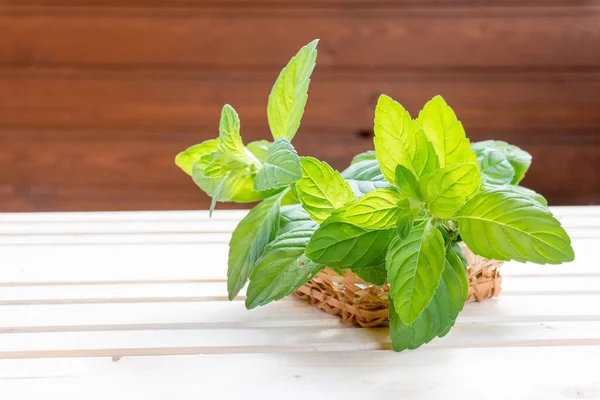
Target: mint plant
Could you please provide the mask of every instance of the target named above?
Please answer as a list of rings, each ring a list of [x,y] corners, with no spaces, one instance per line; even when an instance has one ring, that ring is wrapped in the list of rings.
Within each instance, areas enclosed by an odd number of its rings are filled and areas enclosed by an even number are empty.
[[[219,137],[191,147],[176,156],[175,161],[212,200],[210,214],[218,201],[259,202],[240,222],[234,231],[229,246],[228,273],[228,296],[231,301],[248,282],[245,304],[250,309],[287,297],[327,266],[339,273],[350,270],[367,282],[377,285],[390,284],[390,333],[394,350],[414,349],[449,332],[466,300],[468,291],[465,256],[459,244],[463,242],[476,254],[495,260],[556,264],[572,261],[574,256],[569,237],[547,207],[547,202],[540,194],[519,185],[532,161],[527,152],[501,141],[468,142],[462,124],[440,95],[426,103],[416,119],[390,97],[381,95],[375,108],[374,129],[374,150],[357,155],[341,174],[323,161],[298,155],[291,142],[299,129],[307,99],[310,80],[317,56],[317,40],[302,48],[281,72],[268,98],[267,115],[273,142],[262,140],[244,145],[240,132],[240,119],[232,106],[224,105],[220,119]]]

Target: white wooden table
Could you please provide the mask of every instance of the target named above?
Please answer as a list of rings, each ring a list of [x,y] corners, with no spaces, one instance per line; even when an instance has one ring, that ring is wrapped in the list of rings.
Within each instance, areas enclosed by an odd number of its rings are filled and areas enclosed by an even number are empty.
[[[230,303],[226,298],[226,260],[229,235],[244,212],[217,211],[211,222],[205,212],[74,213],[0,214],[0,399],[201,399],[205,398],[358,399],[392,398],[397,399],[545,399],[600,398],[600,208],[571,207],[554,209],[573,239],[577,262],[561,266],[506,264],[502,297],[479,304],[467,304],[450,334],[414,351],[392,353],[386,329],[364,329],[339,324],[339,320],[292,297],[252,311],[244,310],[243,296]]]

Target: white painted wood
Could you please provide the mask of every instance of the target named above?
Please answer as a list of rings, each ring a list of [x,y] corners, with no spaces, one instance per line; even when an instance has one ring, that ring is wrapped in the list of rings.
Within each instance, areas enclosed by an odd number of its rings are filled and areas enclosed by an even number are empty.
[[[117,399],[124,398],[172,399],[225,398],[325,398],[362,399],[374,397],[424,399],[444,398],[537,399],[600,398],[600,376],[596,371],[600,356],[600,268],[596,260],[600,242],[600,207],[556,207],[552,210],[572,236],[577,261],[560,267],[512,263],[503,265],[503,292],[500,298],[466,306],[452,331],[443,339],[436,339],[418,350],[398,354],[391,351],[386,328],[364,329],[339,324],[339,320],[293,297],[249,312],[243,307],[244,292],[232,303],[226,297],[227,244],[232,230],[247,211],[218,211],[211,220],[205,211],[153,212],[0,214],[0,397],[20,399],[55,398]]]

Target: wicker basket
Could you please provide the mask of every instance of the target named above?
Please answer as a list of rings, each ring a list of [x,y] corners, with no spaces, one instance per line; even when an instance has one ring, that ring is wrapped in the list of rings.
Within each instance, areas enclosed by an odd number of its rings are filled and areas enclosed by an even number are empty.
[[[295,292],[296,295],[311,302],[311,304],[331,314],[341,316],[342,322],[358,324],[363,327],[372,327],[384,324],[388,321],[388,305],[389,285],[378,286],[367,283],[348,270],[342,277],[329,269],[324,269],[311,280]],[[479,301],[500,295],[502,277],[498,271],[503,262],[489,260],[471,253],[465,246],[463,249],[467,258],[467,273],[469,281],[469,291],[467,302]]]

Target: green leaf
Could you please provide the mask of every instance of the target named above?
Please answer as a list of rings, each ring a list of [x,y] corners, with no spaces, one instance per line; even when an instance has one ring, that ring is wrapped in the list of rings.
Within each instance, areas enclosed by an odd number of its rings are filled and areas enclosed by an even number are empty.
[[[476,162],[476,157],[471,149],[469,141],[466,137],[464,129],[461,123],[457,118],[454,112],[447,104],[441,96],[436,96],[424,105],[423,110],[419,113],[418,122],[431,142],[438,156],[440,167],[456,164],[472,163]]]
[[[265,247],[274,239],[279,226],[280,196],[274,196],[266,199],[251,210],[240,222],[234,231],[229,244],[229,253],[227,277],[228,298],[231,300],[236,296],[246,283],[256,263],[261,256]]]
[[[353,269],[353,272],[360,278],[369,283],[380,286],[386,282],[387,276],[387,272],[385,267],[385,263],[380,263],[382,264],[366,267]]]
[[[360,198],[365,194],[380,188],[392,187],[385,179],[379,167],[377,160],[373,159],[367,159],[355,162],[340,174],[350,186],[356,198]]]
[[[402,165],[397,165],[395,173],[395,180],[396,186],[402,197],[408,198],[409,199],[420,200],[420,198],[417,179],[413,172],[408,169]]]
[[[386,266],[388,273],[388,280],[390,284],[390,295],[393,299],[395,308],[401,320],[408,325],[412,324],[428,305],[438,287],[444,266],[444,240],[438,228],[433,225],[433,221],[429,220],[413,228],[408,237],[403,241],[397,237],[392,240],[386,258]]]
[[[296,184],[296,190],[304,208],[316,222],[321,223],[331,215],[333,211],[354,199],[354,195],[349,185],[344,180],[339,173],[332,168],[327,163],[308,157],[301,157],[302,173],[302,178]]]
[[[481,183],[481,178],[477,164],[457,164],[441,168],[426,175],[419,181],[419,189],[422,199],[428,206],[430,211],[436,216],[442,218],[449,218],[457,212],[467,199],[473,196],[477,191]]]
[[[226,176],[219,184],[216,188],[211,200],[211,202],[209,210],[209,217],[212,217],[213,209],[214,211],[217,201],[223,200],[223,193],[228,182],[227,181],[231,173],[230,171]]]
[[[400,211],[397,204],[401,199],[398,192],[395,188],[384,188],[382,189],[377,189],[350,203],[345,206],[344,220],[349,222],[359,227],[371,230],[377,230],[394,228],[397,225],[397,221]]]
[[[268,101],[268,106],[267,111],[269,124],[274,140],[282,137],[291,141],[298,129],[303,115],[308,95],[308,89],[310,82],[310,77],[314,68],[317,55],[317,49],[318,40],[315,40],[302,48],[289,62],[281,72],[271,91]]]
[[[230,105],[226,104],[222,110],[219,128],[219,138],[218,149],[219,157],[223,165],[232,168],[244,168],[251,165],[259,166],[259,163],[252,153],[245,148],[240,133],[240,120],[235,110]]]
[[[402,322],[394,307],[394,301],[390,301],[389,317],[390,321],[390,333],[393,349],[397,351],[417,348],[430,341],[437,336],[441,337],[445,336],[454,324],[459,313],[462,309],[466,301],[468,293],[468,281],[465,270],[466,264],[462,250],[455,244],[446,251],[443,271],[441,280],[433,298],[429,304],[413,324],[409,325]]]
[[[388,245],[395,231],[395,228],[384,230],[371,230],[359,227],[344,218],[345,208],[341,208],[332,214],[328,219],[324,221],[314,234],[307,247],[306,256],[315,262],[335,268],[361,268],[381,264],[384,260]]]
[[[416,216],[418,212],[418,208],[413,208],[411,204],[408,199],[406,199],[398,203],[398,214],[396,224],[396,233],[399,241],[403,241],[407,238],[411,231],[413,227]]]
[[[290,205],[282,206],[280,210],[280,226],[276,236],[281,235],[292,230],[303,229],[309,227],[314,227],[315,230],[318,226],[310,217],[306,211],[302,208],[301,204]]]
[[[498,153],[504,156],[511,165],[514,171],[514,175],[511,181],[506,183],[517,184],[522,180],[531,164],[532,156],[527,152],[514,145],[511,145],[503,141],[493,140],[489,140],[485,141],[477,142],[471,145],[472,149],[476,152],[478,156],[482,153],[489,152]]]
[[[483,150],[483,151],[476,152],[477,156],[477,161],[481,167],[481,173],[484,180],[491,184],[500,185],[509,184],[514,179],[515,171],[513,167],[508,160],[505,155],[500,152],[496,151]]]
[[[288,296],[309,280],[325,266],[313,262],[305,257],[304,253],[306,246],[315,230],[316,225],[312,228],[302,228],[293,230],[276,237],[274,241],[267,246],[252,272],[247,292],[246,307],[251,309]]]
[[[223,166],[220,159],[219,160],[218,155],[213,161],[204,168],[204,175],[209,178],[220,177],[225,175],[231,170],[228,168]],[[215,155],[218,153],[211,153],[211,155]]]
[[[436,168],[439,164],[433,148],[416,122],[412,120],[409,114],[403,107],[388,96],[380,95],[375,112],[375,124],[374,128],[375,134],[374,142],[377,160],[383,174],[388,182],[395,184],[395,173],[397,165],[403,165],[418,177]]]
[[[263,165],[256,175],[254,186],[255,190],[261,191],[289,186],[291,184],[302,178],[302,168],[299,157],[290,142],[284,138],[278,138],[269,148]]]
[[[194,164],[203,156],[211,153],[217,150],[218,143],[218,139],[210,139],[212,140],[207,140],[199,144],[192,146],[181,152],[176,156],[175,161],[176,165],[182,169],[185,173],[191,176]]]
[[[376,154],[374,150],[370,150],[365,152],[364,152],[357,155],[352,159],[351,164],[352,165],[358,163],[362,161],[376,161]]]
[[[227,183],[219,195],[219,201],[232,201],[240,203],[253,202],[263,199],[273,194],[272,192],[258,192],[253,189],[254,185],[254,175],[244,170],[238,170],[231,173],[228,177]],[[207,167],[213,163],[215,158],[219,155],[215,152],[208,155],[204,156],[194,164],[192,175],[194,182],[209,196],[213,197],[218,186],[225,178],[231,170],[228,168],[224,168],[221,174],[214,176],[208,176],[204,173]]]
[[[548,208],[548,203],[546,199],[540,194],[536,192],[531,189],[521,186],[513,185],[507,185],[503,187],[514,192],[518,193],[531,199],[537,202],[543,206]]]
[[[266,140],[260,140],[251,142],[246,146],[247,150],[251,152],[260,162],[264,162],[267,155],[267,151],[272,143]]]
[[[486,190],[479,193],[466,203],[456,218],[458,220],[461,237],[473,252],[486,258],[506,261],[513,260],[524,262],[528,261],[540,264],[557,264],[574,260],[574,254],[569,237],[558,221],[554,218],[549,210],[529,198],[510,190],[497,189],[499,190]]]

